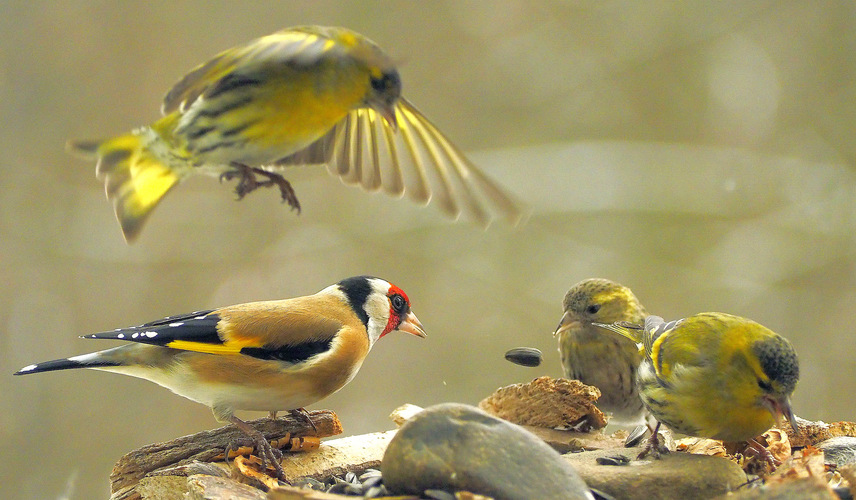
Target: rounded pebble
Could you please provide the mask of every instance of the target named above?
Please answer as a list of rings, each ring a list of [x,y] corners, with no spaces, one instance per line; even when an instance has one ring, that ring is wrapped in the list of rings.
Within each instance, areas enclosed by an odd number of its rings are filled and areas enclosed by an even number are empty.
[[[586,485],[568,461],[542,440],[521,427],[490,415],[477,408],[463,404],[447,403],[427,408],[404,423],[389,444],[382,460],[383,483],[392,494],[421,494],[426,490],[466,491],[499,499],[533,499],[560,498],[568,500],[593,498]]]

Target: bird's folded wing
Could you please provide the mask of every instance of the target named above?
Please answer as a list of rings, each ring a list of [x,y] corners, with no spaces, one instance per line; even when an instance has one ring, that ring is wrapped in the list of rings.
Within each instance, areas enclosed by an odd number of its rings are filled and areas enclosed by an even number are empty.
[[[336,335],[342,328],[342,323],[297,309],[283,308],[275,302],[261,302],[169,317],[142,325],[88,335],[83,338],[121,340],[161,346],[181,350],[224,355],[245,355],[262,359],[271,359],[296,363],[329,350]]]
[[[304,29],[284,30],[252,41],[242,46],[232,48],[222,52],[210,60],[196,67],[173,86],[164,99],[162,111],[165,115],[177,110],[183,112],[201,96],[212,98],[221,93],[243,86],[262,85],[270,75],[269,69],[284,64],[309,65],[317,62],[321,56],[335,50],[343,50],[343,45],[333,43],[327,38],[328,34],[308,27]]]

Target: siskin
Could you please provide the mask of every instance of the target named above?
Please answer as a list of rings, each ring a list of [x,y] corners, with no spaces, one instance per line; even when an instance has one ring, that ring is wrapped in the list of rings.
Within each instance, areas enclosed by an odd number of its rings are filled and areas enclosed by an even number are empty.
[[[641,323],[648,314],[630,289],[610,280],[593,278],[581,281],[572,287],[565,296],[563,302],[564,314],[554,334],[558,339],[558,347],[565,376],[596,387],[602,392],[597,404],[599,408],[612,414],[614,420],[627,425],[639,424],[644,421],[645,411],[638,394],[635,382],[636,370],[642,358],[636,345],[627,339],[605,335],[593,323],[609,323],[622,322]]]
[[[798,356],[787,340],[756,322],[740,317],[722,313],[701,313],[685,319],[668,322],[657,316],[648,316],[643,326],[620,323],[598,325],[640,343],[646,355],[638,370],[637,383],[641,399],[658,423],[640,458],[653,451],[656,456],[660,451],[657,434],[660,424],[665,424],[678,433],[727,441],[750,441],[778,423],[783,415],[796,431],[796,422],[789,399],[799,379]]]
[[[442,211],[455,219],[463,212],[484,226],[499,216],[516,225],[524,214],[515,200],[474,166],[429,120],[401,95],[401,79],[393,61],[374,42],[346,28],[305,26],[290,28],[225,51],[189,72],[167,93],[162,106],[163,117],[148,126],[105,141],[70,141],[69,149],[97,162],[96,175],[103,181],[126,241],[134,240],[151,211],[169,190],[192,174],[205,173],[227,180],[236,179],[238,199],[261,186],[278,186],[284,201],[299,212],[300,205],[291,184],[276,171],[288,166],[326,164],[330,172],[348,184],[358,184],[367,191],[382,190],[394,196],[406,195],[423,205],[435,198]]]

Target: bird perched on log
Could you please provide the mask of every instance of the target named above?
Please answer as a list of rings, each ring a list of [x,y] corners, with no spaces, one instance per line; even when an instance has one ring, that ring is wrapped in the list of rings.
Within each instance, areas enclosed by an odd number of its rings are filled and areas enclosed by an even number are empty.
[[[637,374],[637,384],[642,401],[658,422],[640,458],[652,451],[657,457],[661,451],[657,431],[662,422],[678,433],[733,442],[749,441],[754,450],[769,455],[755,439],[783,418],[797,431],[797,424],[789,399],[799,379],[798,358],[791,344],[784,338],[754,321],[724,313],[711,312],[698,314],[681,320],[667,322],[657,316],[648,316],[643,325],[620,323],[597,325],[638,343],[645,356]]]
[[[438,129],[401,95],[402,82],[393,60],[368,38],[342,27],[304,26],[287,29],[227,50],[189,72],[165,96],[160,120],[124,135],[102,141],[70,141],[69,149],[97,161],[96,175],[104,184],[127,242],[136,238],[151,211],[174,186],[193,174],[206,173],[226,180],[238,179],[236,192],[239,198],[262,186],[278,186],[284,201],[299,212],[301,206],[293,188],[280,172],[286,166],[326,164],[329,172],[349,184],[357,184],[367,191],[382,190],[394,196],[406,195],[422,205],[434,199],[443,212],[456,219],[462,212],[484,226],[500,216],[515,225],[524,216],[519,203],[479,170]]]
[[[640,424],[644,422],[645,410],[636,388],[635,375],[642,358],[634,342],[621,337],[606,335],[593,323],[611,323],[623,321],[640,324],[648,314],[631,290],[622,285],[606,279],[593,278],[584,280],[572,286],[565,296],[563,302],[564,313],[554,334],[558,339],[558,347],[565,376],[596,387],[602,392],[596,404],[602,410],[612,415],[613,420],[626,425]]]
[[[381,279],[361,276],[343,280],[312,295],[288,299],[247,303],[165,318],[139,326],[86,335],[82,338],[123,340],[130,343],[112,349],[26,366],[14,374],[19,375],[76,368],[88,368],[125,374],[152,381],[182,396],[211,407],[217,421],[235,424],[252,439],[261,458],[272,463],[281,478],[283,472],[276,453],[260,432],[234,415],[236,410],[270,411],[272,418],[277,410],[297,410],[321,400],[342,388],[355,376],[375,342],[395,329],[425,338],[422,325],[411,310],[409,298],[401,289]]]

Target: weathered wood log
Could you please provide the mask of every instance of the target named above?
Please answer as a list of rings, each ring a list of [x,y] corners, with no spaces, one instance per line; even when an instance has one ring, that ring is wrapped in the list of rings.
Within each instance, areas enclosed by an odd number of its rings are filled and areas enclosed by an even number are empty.
[[[479,403],[479,408],[493,415],[519,425],[549,428],[567,428],[582,432],[604,428],[607,422],[605,415],[596,407],[595,402],[600,396],[600,391],[596,387],[586,385],[576,380],[570,380],[562,378],[556,379],[543,375],[526,384],[515,384],[500,388]]]
[[[331,476],[342,476],[348,472],[358,472],[368,468],[379,468],[384,453],[389,442],[397,431],[388,431],[341,438],[323,442],[320,449],[312,452],[290,455],[287,460],[283,461],[283,466],[287,482],[293,482],[296,478],[309,477],[318,480],[325,480]]]
[[[237,500],[264,500],[268,497],[263,491],[230,479],[203,475],[195,475],[186,479],[188,490],[187,495],[179,498],[191,500],[220,500],[224,499]]]
[[[111,500],[133,500],[140,497],[134,490],[137,483],[148,474],[159,469],[190,463],[194,461],[209,462],[217,459],[230,444],[247,441],[247,436],[234,426],[230,425],[217,429],[205,431],[166,442],[149,445],[133,451],[124,456],[115,464],[110,476],[112,493]],[[329,410],[318,410],[309,413],[316,430],[304,418],[294,418],[291,414],[284,415],[274,420],[263,418],[247,422],[257,429],[271,442],[282,440],[284,445],[287,441],[282,438],[308,436],[326,437],[341,434],[342,427],[335,413]]]

